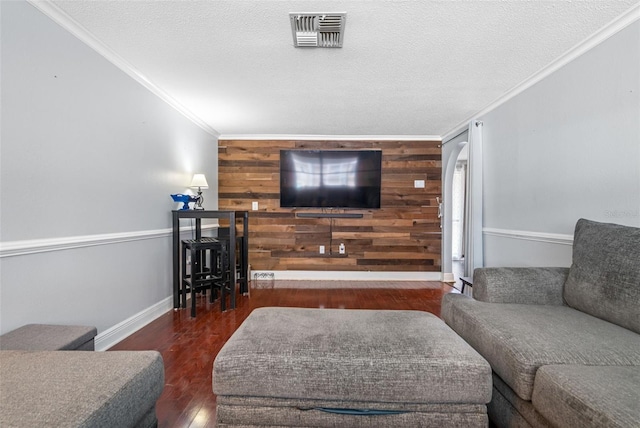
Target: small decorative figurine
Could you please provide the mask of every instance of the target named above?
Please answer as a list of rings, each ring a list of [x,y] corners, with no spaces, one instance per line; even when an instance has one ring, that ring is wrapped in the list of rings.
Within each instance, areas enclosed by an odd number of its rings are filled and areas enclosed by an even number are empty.
[[[182,210],[188,210],[190,209],[188,204],[191,202],[197,202],[198,200],[198,196],[186,194],[172,194],[171,196],[175,202],[183,202],[183,206],[179,209]]]

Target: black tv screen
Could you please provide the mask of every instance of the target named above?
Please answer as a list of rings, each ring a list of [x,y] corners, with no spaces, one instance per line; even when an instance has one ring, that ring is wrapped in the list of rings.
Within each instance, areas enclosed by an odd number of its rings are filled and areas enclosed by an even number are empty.
[[[378,150],[280,150],[280,207],[316,208],[353,208],[357,209],[380,208],[382,151]]]

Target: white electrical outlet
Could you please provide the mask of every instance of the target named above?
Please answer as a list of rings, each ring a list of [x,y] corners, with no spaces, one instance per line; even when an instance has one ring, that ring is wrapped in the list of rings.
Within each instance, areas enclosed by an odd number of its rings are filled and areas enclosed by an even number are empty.
[[[425,188],[425,180],[414,180],[414,188]]]
[[[346,253],[346,249],[344,243],[340,243],[339,248],[339,254],[344,254]]]
[[[325,254],[325,247],[324,245],[320,245],[319,248],[319,254]]]
[[[259,209],[259,205],[258,201],[253,201],[252,204],[252,210],[254,210],[255,211]]]

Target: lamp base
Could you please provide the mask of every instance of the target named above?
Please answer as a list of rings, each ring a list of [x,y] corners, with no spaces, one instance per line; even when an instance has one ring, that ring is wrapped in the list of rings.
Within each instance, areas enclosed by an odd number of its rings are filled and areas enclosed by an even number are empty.
[[[202,193],[199,188],[198,194],[196,197],[196,203],[194,206],[194,210],[202,210],[206,209],[202,206],[202,203],[204,199],[202,195]]]

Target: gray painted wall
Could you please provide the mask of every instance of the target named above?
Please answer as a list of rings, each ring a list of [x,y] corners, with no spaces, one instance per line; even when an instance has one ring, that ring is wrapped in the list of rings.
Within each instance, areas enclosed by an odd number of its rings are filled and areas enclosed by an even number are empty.
[[[479,118],[484,121],[484,220],[485,266],[551,266],[569,266],[571,262],[571,237],[576,222],[580,217],[640,227],[640,22],[636,22],[509,101]],[[506,231],[506,235],[487,234],[487,229]],[[530,237],[516,237],[519,231],[532,232]]]
[[[136,238],[149,232],[171,228],[170,210],[178,206],[170,200],[170,193],[185,192],[194,172],[206,173],[210,188],[204,191],[206,208],[217,209],[217,138],[206,132],[29,4],[22,2],[1,2],[1,101],[0,238],[3,245],[31,245],[35,242],[81,241],[89,236],[131,235],[131,241],[0,258],[0,332],[4,333],[26,323],[66,323],[95,325],[103,331],[164,300],[171,295],[171,256],[169,235]]]

